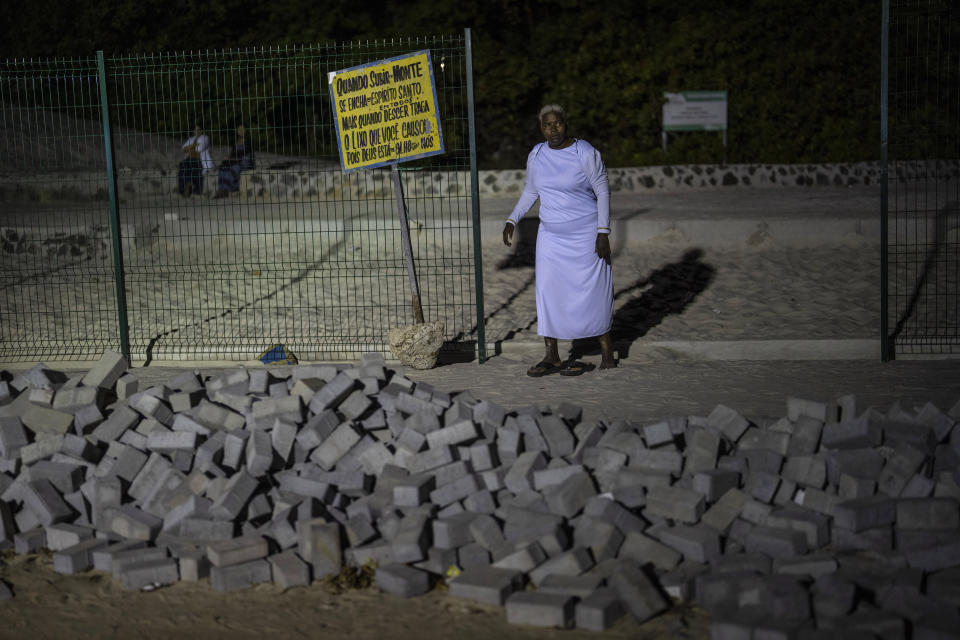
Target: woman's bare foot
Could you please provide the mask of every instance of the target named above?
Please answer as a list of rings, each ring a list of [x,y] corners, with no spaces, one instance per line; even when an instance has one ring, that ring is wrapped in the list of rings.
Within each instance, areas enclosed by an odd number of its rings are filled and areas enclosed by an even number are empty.
[[[599,368],[600,370],[616,368],[617,363],[614,357],[612,343],[609,332],[597,337],[601,348],[602,359]]]

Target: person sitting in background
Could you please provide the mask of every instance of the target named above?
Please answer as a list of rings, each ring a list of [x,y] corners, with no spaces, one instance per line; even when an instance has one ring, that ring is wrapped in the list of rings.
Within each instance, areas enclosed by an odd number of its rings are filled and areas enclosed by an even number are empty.
[[[249,141],[245,138],[245,126],[241,122],[236,129],[236,139],[227,158],[221,163],[218,173],[218,183],[215,198],[221,198],[239,191],[240,183],[240,172],[252,169],[254,165],[252,152]]]
[[[210,141],[199,124],[194,127],[193,135],[181,146],[185,158],[179,163],[178,172],[178,193],[188,197],[194,192],[203,193],[203,176],[206,171],[213,168],[213,161],[210,152]]]

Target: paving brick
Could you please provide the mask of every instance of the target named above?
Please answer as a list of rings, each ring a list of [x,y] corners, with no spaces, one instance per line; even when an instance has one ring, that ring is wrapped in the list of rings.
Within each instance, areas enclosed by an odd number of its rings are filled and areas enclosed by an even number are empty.
[[[468,543],[456,549],[455,563],[461,570],[467,570],[474,567],[491,565],[492,559],[492,555],[488,550],[476,543]]]
[[[538,585],[537,592],[544,593],[561,594],[581,599],[587,597],[600,587],[605,580],[600,574],[588,574],[577,576],[566,576],[554,574],[550,574]]]
[[[805,415],[800,415],[794,423],[789,445],[785,455],[794,456],[812,455],[817,452],[820,444],[824,425],[824,421]]]
[[[74,514],[73,510],[63,499],[51,482],[45,479],[27,482],[23,487],[22,496],[25,505],[36,518],[40,524],[47,525],[65,521],[72,518]]]
[[[817,419],[822,422],[826,422],[828,418],[828,412],[831,410],[826,403],[810,400],[797,398],[791,396],[787,398],[787,418],[796,423],[802,415]]]
[[[73,424],[73,414],[68,412],[37,405],[32,405],[20,418],[23,426],[36,434],[62,435],[68,432]]]
[[[616,556],[624,540],[624,534],[611,522],[583,515],[578,521],[574,529],[574,545],[587,548],[591,551],[595,561],[599,562]]]
[[[73,574],[87,571],[93,567],[92,552],[107,545],[108,541],[102,539],[90,538],[78,542],[71,546],[61,549],[53,554],[53,570],[62,574]]]
[[[901,498],[895,502],[896,526],[903,529],[923,529],[927,530],[950,529],[957,529],[960,525],[960,504],[952,498]]]
[[[720,532],[726,532],[742,511],[744,507],[750,500],[749,496],[738,489],[730,489],[721,496],[714,505],[707,509],[701,518],[701,522]]]
[[[58,390],[54,396],[51,404],[52,408],[74,414],[79,410],[85,407],[92,406],[96,408],[102,408],[104,403],[104,396],[100,389],[96,387],[75,386],[68,388],[66,385]]]
[[[239,564],[266,557],[269,551],[267,541],[260,535],[250,535],[228,540],[210,543],[206,547],[207,556],[214,567],[225,567],[231,565]]]
[[[467,512],[463,512],[447,518],[432,520],[433,543],[436,547],[442,549],[449,549],[456,548],[474,541],[471,525],[477,519],[477,515]],[[492,547],[484,545],[488,549]],[[499,526],[496,531],[499,533]]]
[[[76,491],[84,480],[85,472],[85,467],[79,464],[60,462],[55,462],[51,460],[39,460],[29,467],[30,480],[46,479],[50,481],[60,493],[70,493]]]
[[[664,544],[682,554],[685,559],[702,563],[709,562],[720,555],[721,551],[719,534],[711,528],[701,524],[696,526],[678,525],[659,529],[654,535]]]
[[[111,389],[126,371],[130,367],[122,354],[112,351],[105,351],[97,362],[84,376],[81,381],[83,385],[90,387],[99,387],[105,389]]]
[[[830,541],[830,519],[825,515],[793,507],[782,508],[771,512],[764,522],[765,526],[785,529],[802,532],[806,538],[808,549],[818,549],[827,545]]]
[[[737,442],[749,426],[749,422],[736,411],[722,404],[718,404],[707,417],[706,421],[706,425],[721,432],[727,439],[733,442]]]
[[[312,565],[314,578],[319,579],[327,575],[339,573],[343,566],[343,545],[340,524],[319,518],[296,523],[299,536],[299,543],[298,550],[300,557]]]
[[[661,449],[651,450],[645,449],[634,453],[628,461],[629,467],[650,471],[679,476],[683,470],[683,458],[682,454],[676,451],[672,451]]]
[[[142,510],[132,504],[127,504],[116,507],[107,507],[104,513],[104,520],[109,526],[109,531],[128,539],[143,540],[151,540],[155,538],[162,528],[162,519],[152,514]]]
[[[905,555],[909,566],[927,571],[937,571],[960,566],[960,541],[954,533],[952,539],[932,546],[907,551]]]
[[[617,554],[617,558],[627,558],[642,563],[650,562],[658,569],[668,571],[678,565],[682,557],[680,552],[657,541],[641,533],[631,532],[626,535]]]
[[[764,430],[750,426],[743,434],[737,444],[738,451],[744,451],[758,449],[764,449],[775,452],[782,456],[786,455],[790,440],[790,434],[776,431]]]
[[[430,578],[427,572],[401,564],[392,564],[376,568],[375,583],[378,588],[397,597],[407,598],[421,595],[430,590]]]
[[[496,568],[509,569],[515,570],[526,573],[543,563],[546,559],[546,554],[537,542],[533,542],[521,546],[512,552],[494,561],[491,565]]]
[[[766,526],[756,526],[746,535],[745,547],[748,552],[756,552],[763,553],[773,558],[779,558],[792,557],[808,552],[807,538],[803,532]]]
[[[835,573],[838,567],[837,561],[833,554],[826,552],[814,553],[792,558],[780,558],[775,560],[773,569],[775,573],[787,575],[804,576],[815,578]]]
[[[598,495],[588,500],[583,511],[584,515],[609,521],[625,534],[632,531],[641,532],[646,529],[648,523],[620,503],[604,495]]]
[[[309,409],[317,415],[327,409],[335,408],[353,391],[356,386],[356,380],[352,378],[343,372],[339,372],[335,377],[330,380],[314,394],[309,403]]]
[[[118,439],[125,430],[135,427],[140,420],[140,415],[125,405],[120,405],[112,410],[105,420],[101,423],[91,432],[90,437],[94,442],[110,442]]]
[[[541,416],[537,421],[540,431],[547,443],[549,455],[554,458],[567,456],[573,453],[576,443],[572,432],[565,422],[557,416],[548,415],[546,416]]]
[[[466,599],[497,606],[502,606],[508,596],[522,587],[522,572],[515,570],[488,566],[472,568],[463,572],[449,582],[449,594],[454,597]]]
[[[462,499],[480,490],[481,486],[479,476],[471,473],[451,483],[441,486],[430,492],[430,501],[437,506],[443,507]]]
[[[148,547],[145,546],[117,551],[112,554],[111,565],[111,571],[114,577],[119,578],[122,573],[127,567],[145,563],[154,560],[164,559],[168,557],[167,549],[163,547]]]
[[[271,556],[268,559],[271,569],[272,580],[284,590],[299,586],[305,586],[310,584],[310,568],[295,552],[289,551],[284,553]]]
[[[663,486],[659,487],[653,487],[648,491],[646,511],[652,514],[690,524],[699,521],[704,512],[705,506],[704,495],[696,491],[675,486]]]
[[[431,521],[426,511],[408,515],[399,521],[396,533],[390,542],[391,556],[394,562],[409,563],[421,561],[426,558],[430,543]]]
[[[45,433],[37,433],[34,441],[20,449],[20,462],[26,465],[29,465],[44,458],[48,458],[58,452],[63,445],[63,435],[56,435]]]
[[[59,551],[75,545],[80,542],[94,538],[95,531],[91,528],[69,523],[57,523],[46,526],[46,547],[52,551]]]
[[[576,604],[575,617],[575,627],[592,631],[603,631],[609,628],[625,615],[626,611],[615,591],[608,587],[601,587]]]
[[[831,529],[831,548],[840,551],[858,550],[863,551],[867,550],[881,552],[893,550],[894,545],[893,526],[887,526],[857,531],[835,525]]]
[[[19,416],[0,416],[0,457],[7,460],[15,459],[21,448],[29,444],[27,436]]]
[[[13,539],[15,552],[18,554],[24,554],[46,548],[46,533],[44,527],[37,527],[26,530],[22,530],[18,533],[14,534]]]
[[[179,580],[179,562],[174,558],[158,558],[128,565],[120,571],[118,576],[124,588],[129,590],[142,589],[148,585],[157,586],[172,584]]]
[[[242,470],[231,476],[224,487],[223,493],[212,502],[209,511],[214,518],[225,520],[233,520],[237,518],[243,508],[251,498],[258,485],[257,480]]]
[[[548,468],[534,472],[533,477],[533,488],[537,491],[542,491],[548,487],[558,485],[562,483],[571,476],[585,471],[583,465],[575,464],[567,465]],[[601,448],[600,451],[610,451]]]
[[[799,489],[794,498],[794,502],[808,509],[830,516],[834,514],[836,504],[839,502],[838,496],[832,493],[811,488]]]
[[[643,438],[647,447],[654,448],[665,445],[674,443],[674,435],[667,421],[660,421],[643,427],[642,432]]]
[[[936,486],[936,481],[921,474],[917,473],[912,476],[901,492],[900,498],[926,498],[932,495]]]
[[[740,474],[735,471],[719,469],[707,469],[707,470],[696,472],[692,478],[692,489],[696,492],[703,495],[705,499],[708,503],[714,503],[730,489],[739,488]]]
[[[272,578],[271,564],[263,558],[247,562],[220,567],[212,566],[210,570],[210,583],[212,588],[219,592],[228,592],[243,589],[261,583],[270,582]]]
[[[450,567],[458,565],[458,555],[457,550],[451,549],[439,549],[432,547],[428,549],[427,556],[424,560],[413,564],[414,568],[419,568],[432,574],[446,578]],[[487,561],[484,566],[489,565]]]
[[[838,496],[841,501],[864,498],[870,497],[876,495],[876,481],[872,479],[859,477],[841,473],[837,485]]]
[[[508,623],[528,626],[568,628],[573,626],[575,611],[575,598],[569,595],[548,593],[519,591],[512,594],[507,598],[505,604],[506,618]]]
[[[827,482],[826,462],[819,457],[803,455],[805,456],[792,456],[787,458],[781,471],[781,477],[797,484],[818,489],[823,489]]]
[[[572,517],[582,510],[591,497],[596,495],[597,491],[592,480],[586,472],[579,472],[569,477],[558,485],[550,486],[542,492],[551,512],[568,518]]]
[[[881,527],[895,523],[897,511],[896,502],[885,496],[876,496],[838,502],[834,505],[833,514],[835,525],[856,532],[871,528]]]
[[[822,445],[829,449],[855,449],[878,446],[882,439],[882,430],[870,420],[870,413],[865,413],[860,416],[849,419],[845,418],[839,423],[825,425],[821,437]]]
[[[550,575],[564,576],[579,576],[595,565],[589,550],[583,547],[576,547],[569,550],[550,557],[528,572],[528,576],[533,584],[539,586]]]
[[[884,437],[884,443],[888,446],[893,446],[897,444],[905,444],[926,453],[932,453],[936,447],[937,439],[932,428],[924,425],[918,424],[910,417],[910,421],[886,420],[880,422],[880,427],[883,431]]]
[[[519,455],[504,478],[504,483],[507,489],[515,493],[532,489],[533,487],[533,477],[535,472],[546,469],[547,465],[547,461],[542,452],[536,451],[528,451]]]
[[[610,580],[610,585],[626,609],[639,624],[664,611],[669,607],[669,603],[654,582],[645,574],[637,563],[623,560],[616,568]]]

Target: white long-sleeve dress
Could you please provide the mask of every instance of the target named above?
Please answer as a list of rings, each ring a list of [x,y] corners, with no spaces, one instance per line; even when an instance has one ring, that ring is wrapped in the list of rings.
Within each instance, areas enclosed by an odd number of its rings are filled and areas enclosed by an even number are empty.
[[[537,144],[528,156],[525,189],[508,219],[515,224],[540,200],[540,221],[536,246],[536,302],[539,335],[560,339],[576,339],[602,335],[610,330],[613,316],[612,268],[595,253],[597,233],[609,233],[610,217],[608,179],[600,154],[589,142],[577,139],[570,146],[562,149],[552,149],[545,143]]]

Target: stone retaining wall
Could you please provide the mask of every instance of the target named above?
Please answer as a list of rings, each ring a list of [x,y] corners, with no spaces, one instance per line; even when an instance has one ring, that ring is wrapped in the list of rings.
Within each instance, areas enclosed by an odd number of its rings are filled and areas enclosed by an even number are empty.
[[[615,168],[608,169],[611,191],[636,193],[652,190],[680,190],[743,187],[752,188],[865,186],[879,186],[881,171],[877,161],[839,164],[791,164],[688,165]],[[281,169],[262,168],[242,174],[241,197],[277,200],[390,198],[393,194],[389,169],[380,169],[344,174],[338,169],[301,169],[294,166]],[[0,201],[106,200],[107,196],[106,182],[101,173],[0,174]],[[408,172],[403,173],[406,197],[437,196],[468,196],[471,190],[468,172]],[[176,171],[140,171],[124,169],[118,171],[118,190],[122,201],[169,196],[176,188]],[[516,197],[523,190],[525,170],[479,171],[479,193],[481,198]],[[897,166],[898,178],[914,180],[930,175],[956,177],[960,174],[960,161],[949,160]],[[212,196],[216,188],[216,175],[208,175],[205,181],[204,197]]]

